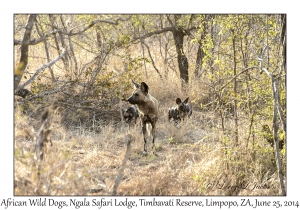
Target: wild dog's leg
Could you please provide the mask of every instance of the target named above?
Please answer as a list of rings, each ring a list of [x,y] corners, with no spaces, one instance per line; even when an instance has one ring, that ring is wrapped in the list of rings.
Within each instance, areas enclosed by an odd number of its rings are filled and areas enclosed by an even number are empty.
[[[144,139],[144,149],[143,154],[146,155],[147,153],[147,134],[146,121],[144,118],[142,121],[142,128]]]
[[[175,120],[174,121],[174,125],[177,126],[179,122],[179,120],[177,119]]]
[[[190,113],[189,118],[192,114],[192,107]]]
[[[156,122],[155,118],[152,122],[151,120],[152,132],[152,152],[155,148],[155,126]]]

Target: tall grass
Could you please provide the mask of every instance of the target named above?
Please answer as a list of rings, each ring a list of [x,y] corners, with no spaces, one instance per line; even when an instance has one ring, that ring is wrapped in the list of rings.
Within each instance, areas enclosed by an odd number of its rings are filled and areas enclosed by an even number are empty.
[[[104,124],[99,124],[100,129],[91,129],[78,126],[70,128],[65,127],[61,120],[63,112],[56,114],[51,135],[53,146],[48,145],[42,168],[42,177],[39,181],[37,175],[36,144],[36,134],[39,127],[38,119],[28,116],[22,112],[21,107],[16,106],[15,111],[15,195],[112,195],[116,179],[119,174],[126,151],[127,137],[129,133],[132,141],[130,154],[123,170],[122,178],[116,191],[116,195],[279,195],[279,188],[273,158],[272,148],[262,139],[256,139],[254,144],[247,149],[245,143],[241,143],[238,147],[234,146],[230,135],[226,135],[218,130],[218,118],[211,112],[194,110],[192,117],[176,126],[167,120],[167,113],[168,107],[175,103],[175,97],[184,97],[189,95],[180,89],[179,82],[169,81],[167,85],[157,85],[155,79],[147,81],[152,95],[160,101],[159,119],[157,124],[156,155],[142,156],[143,141],[140,122],[132,127],[122,127],[120,122]],[[246,125],[240,133],[246,132]],[[95,120],[94,125],[98,125]]]

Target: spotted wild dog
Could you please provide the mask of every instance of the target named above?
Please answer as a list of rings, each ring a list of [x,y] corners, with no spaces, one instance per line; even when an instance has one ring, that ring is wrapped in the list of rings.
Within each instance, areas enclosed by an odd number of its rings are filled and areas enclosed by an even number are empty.
[[[179,114],[178,106],[176,105],[174,105],[170,107],[168,111],[168,118],[169,122],[170,122],[172,118],[173,118],[175,126],[176,125],[177,125],[180,119]]]
[[[179,119],[180,121],[185,119],[187,115],[189,118],[192,114],[192,107],[190,103],[188,102],[189,98],[188,96],[184,101],[180,101],[182,100],[179,98],[176,99],[176,102],[178,110]]]
[[[148,86],[144,81],[140,84],[139,84],[132,80],[132,81],[134,85],[135,89],[130,97],[127,99],[129,103],[138,105],[137,106],[139,111],[142,124],[142,128],[144,139],[144,147],[143,154],[146,155],[147,153],[147,136],[146,131],[147,133],[147,130],[149,135],[151,130],[152,142],[152,151],[155,147],[155,128],[156,122],[158,118],[158,102],[155,98],[150,95]],[[149,128],[149,124],[151,125],[151,129]]]
[[[122,109],[122,114],[124,119],[126,123],[130,125],[134,122],[134,124],[136,124],[137,119],[139,116],[138,110],[136,105],[133,105],[131,106],[126,109]]]

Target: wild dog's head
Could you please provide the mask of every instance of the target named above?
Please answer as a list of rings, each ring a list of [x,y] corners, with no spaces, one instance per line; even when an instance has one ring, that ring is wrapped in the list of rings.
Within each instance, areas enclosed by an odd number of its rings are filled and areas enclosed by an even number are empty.
[[[128,107],[127,109],[122,109],[122,113],[125,121],[127,123],[131,123],[133,119],[135,123],[136,121],[136,120],[139,116],[137,108],[134,106],[130,106],[132,107]]]
[[[192,111],[191,105],[188,103],[189,97],[188,97],[183,101],[182,102],[180,98],[178,98],[176,99],[176,103],[178,106],[178,110],[180,118],[184,118],[186,115],[190,116]]]
[[[143,82],[140,84],[139,84],[132,80],[133,84],[134,84],[135,90],[133,91],[132,96],[128,98],[128,102],[132,104],[138,104],[140,105],[146,102],[147,101],[147,97],[149,89],[148,85],[144,82]]]

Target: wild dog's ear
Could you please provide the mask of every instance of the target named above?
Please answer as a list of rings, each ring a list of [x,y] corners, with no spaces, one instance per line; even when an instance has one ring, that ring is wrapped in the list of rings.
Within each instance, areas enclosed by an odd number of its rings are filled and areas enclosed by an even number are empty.
[[[188,104],[189,97],[188,97],[182,102],[186,104],[187,102]]]
[[[181,99],[179,98],[176,99],[176,104],[180,105],[179,104],[181,103]]]
[[[134,83],[135,88],[140,88],[140,85],[137,83],[132,79],[133,85]]]
[[[149,89],[148,85],[144,82],[141,83],[141,88],[142,92],[146,95],[148,94]]]

